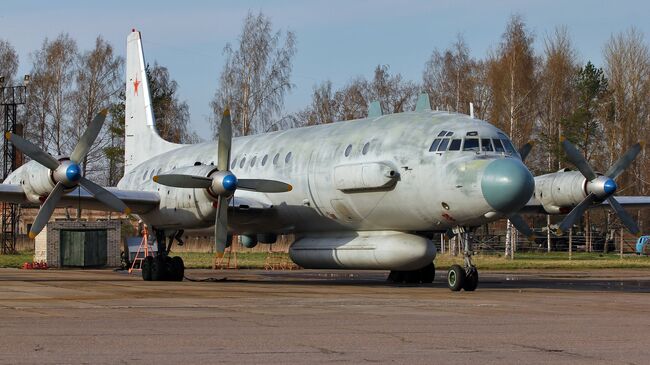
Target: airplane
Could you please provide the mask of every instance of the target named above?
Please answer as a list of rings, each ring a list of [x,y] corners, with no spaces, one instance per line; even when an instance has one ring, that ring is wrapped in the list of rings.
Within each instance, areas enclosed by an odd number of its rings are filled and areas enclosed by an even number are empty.
[[[55,207],[77,207],[133,213],[154,231],[159,249],[156,255],[147,257],[143,264],[143,280],[183,280],[184,266],[181,257],[169,257],[172,244],[187,229],[215,228],[215,252],[222,254],[236,232],[245,247],[272,243],[283,233],[297,236],[289,251],[291,259],[302,268],[390,270],[389,281],[412,283],[434,282],[436,248],[431,239],[433,232],[463,235],[464,266],[454,265],[447,271],[447,284],[452,291],[475,291],[479,281],[478,271],[472,260],[472,229],[506,217],[527,237],[533,234],[520,214],[569,214],[559,228],[566,229],[588,208],[612,206],[632,232],[639,230],[621,206],[650,207],[650,197],[616,197],[616,178],[633,161],[642,145],[636,145],[604,175],[595,172],[567,140],[562,144],[579,171],[565,171],[534,177],[523,162],[533,144],[528,144],[518,150],[506,134],[488,122],[462,114],[431,110],[427,94],[420,95],[414,111],[384,115],[377,101],[370,104],[368,118],[233,138],[229,109],[224,110],[217,141],[186,145],[164,141],[156,132],[140,31],[133,30],[127,37],[125,135],[125,174],[116,187],[102,187],[81,176],[79,165],[99,133],[107,111],[102,111],[91,123],[70,156],[53,157],[19,136],[9,133],[5,137],[32,160],[14,171],[0,186],[0,201],[42,205],[29,234],[33,239],[47,223]]]

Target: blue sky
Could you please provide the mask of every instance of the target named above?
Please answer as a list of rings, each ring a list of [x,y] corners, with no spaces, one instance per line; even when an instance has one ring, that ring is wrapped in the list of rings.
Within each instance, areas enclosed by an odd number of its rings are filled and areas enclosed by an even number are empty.
[[[295,31],[297,38],[297,51],[292,78],[295,87],[286,99],[285,108],[287,112],[297,111],[309,103],[313,85],[329,78],[338,89],[353,77],[361,75],[369,77],[377,64],[388,64],[392,73],[400,73],[407,79],[419,81],[424,65],[434,48],[445,49],[461,32],[475,57],[482,57],[497,45],[509,17],[514,13],[520,13],[534,34],[536,50],[543,51],[543,38],[559,25],[567,25],[582,62],[590,60],[597,65],[602,65],[602,47],[611,35],[635,26],[645,34],[647,42],[650,32],[650,1],[514,1],[427,1],[409,0],[397,1],[375,0],[279,1],[112,1],[108,2],[8,0],[4,2],[0,20],[0,38],[10,41],[19,53],[21,63],[19,73],[28,73],[31,66],[30,53],[39,48],[46,37],[54,38],[61,32],[68,32],[82,50],[91,48],[98,34],[113,44],[118,54],[124,55],[126,37],[133,27],[142,32],[146,59],[168,67],[172,76],[179,84],[180,98],[189,102],[193,128],[206,140],[212,134],[207,119],[211,112],[209,107],[223,63],[222,48],[229,42],[236,42],[242,20],[249,10],[262,11],[271,18],[275,28]]]

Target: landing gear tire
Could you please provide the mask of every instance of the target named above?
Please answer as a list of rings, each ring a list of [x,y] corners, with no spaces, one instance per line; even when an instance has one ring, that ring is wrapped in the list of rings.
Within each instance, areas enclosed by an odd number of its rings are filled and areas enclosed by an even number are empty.
[[[428,284],[433,283],[435,276],[435,267],[434,263],[430,263],[430,264],[419,270],[420,274],[420,281],[423,283]]]
[[[466,274],[464,269],[459,265],[452,265],[449,270],[447,275],[448,287],[453,291],[460,291],[464,287],[466,279]]]
[[[478,270],[474,267],[470,267],[467,271],[466,273],[466,277],[465,282],[462,288],[466,291],[473,291],[477,288],[478,284],[479,278]]]
[[[151,281],[152,279],[152,273],[153,257],[149,256],[146,256],[142,262],[141,270],[142,272],[142,277],[144,281]]]
[[[165,257],[161,255],[157,255],[153,260],[151,267],[151,280],[156,281],[161,281],[165,280],[167,270],[165,261]]]
[[[176,256],[171,259],[169,277],[171,281],[182,281],[184,277],[184,263],[181,257]]]
[[[399,283],[418,284],[423,283],[427,284],[432,283],[435,277],[435,265],[432,263],[422,268],[417,270],[405,271],[396,271],[398,270],[391,271],[387,279],[390,282],[395,283]]]
[[[405,276],[403,271],[397,271],[393,270],[395,271],[391,271],[387,279],[387,281],[394,283],[400,283],[404,282],[404,276]]]
[[[411,271],[404,271],[403,274],[403,279],[405,283],[410,284],[419,284],[420,282],[420,274],[419,270],[415,270]]]

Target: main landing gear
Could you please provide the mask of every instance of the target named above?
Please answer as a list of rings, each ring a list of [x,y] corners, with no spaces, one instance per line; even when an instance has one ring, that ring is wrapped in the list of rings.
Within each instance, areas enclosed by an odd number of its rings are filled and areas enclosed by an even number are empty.
[[[153,256],[147,256],[142,263],[142,276],[144,281],[182,281],[184,277],[184,263],[181,257],[175,256],[170,258],[169,253],[174,240],[176,240],[182,245],[180,238],[184,231],[176,231],[168,237],[170,241],[165,245],[165,232],[161,230],[154,230],[158,244],[158,252]]]
[[[401,283],[418,284],[422,283],[426,284],[434,282],[435,272],[435,266],[432,262],[430,264],[420,269],[411,271],[391,271],[389,275],[387,281],[395,283]]]
[[[448,287],[453,291],[459,291],[463,289],[466,291],[473,291],[478,287],[479,276],[477,268],[472,262],[471,258],[472,254],[472,240],[469,233],[462,229],[460,229],[459,235],[464,245],[464,266],[456,265],[452,265],[449,269],[447,276]]]

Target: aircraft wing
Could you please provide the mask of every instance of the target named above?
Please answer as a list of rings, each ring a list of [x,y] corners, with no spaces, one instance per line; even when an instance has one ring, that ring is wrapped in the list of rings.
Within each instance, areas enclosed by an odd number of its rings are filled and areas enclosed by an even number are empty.
[[[112,187],[105,188],[123,201],[126,205],[132,209],[133,213],[145,213],[159,206],[160,199],[158,194],[154,192],[123,190]],[[78,208],[109,211],[113,209],[111,209],[100,202],[92,195],[83,188],[78,188],[62,196],[58,206],[59,207]],[[38,207],[38,205],[28,200],[25,195],[21,186],[16,184],[0,184],[0,201],[20,204],[26,206]]]
[[[650,208],[650,196],[616,196],[616,200],[625,208],[631,209]],[[529,201],[525,207],[520,210],[520,213],[525,214],[540,214],[544,215],[547,214],[542,205],[538,200],[533,198]],[[599,204],[594,205],[588,208],[590,209],[609,209],[611,205],[606,201],[604,201]]]
[[[122,190],[114,187],[107,187],[105,188],[124,202],[135,214],[146,213],[158,207],[160,202],[159,195],[155,192],[126,190]],[[63,196],[58,205],[60,207],[76,208],[80,206],[83,209],[110,211],[111,209],[100,202],[83,188],[77,188]],[[261,213],[269,210],[272,206],[267,202],[263,202],[252,197],[235,196],[229,204],[230,210],[236,213],[243,213],[248,216],[257,216]],[[39,205],[27,200],[27,199],[20,184],[0,184],[0,202],[6,202],[20,204],[27,207],[38,207]]]

